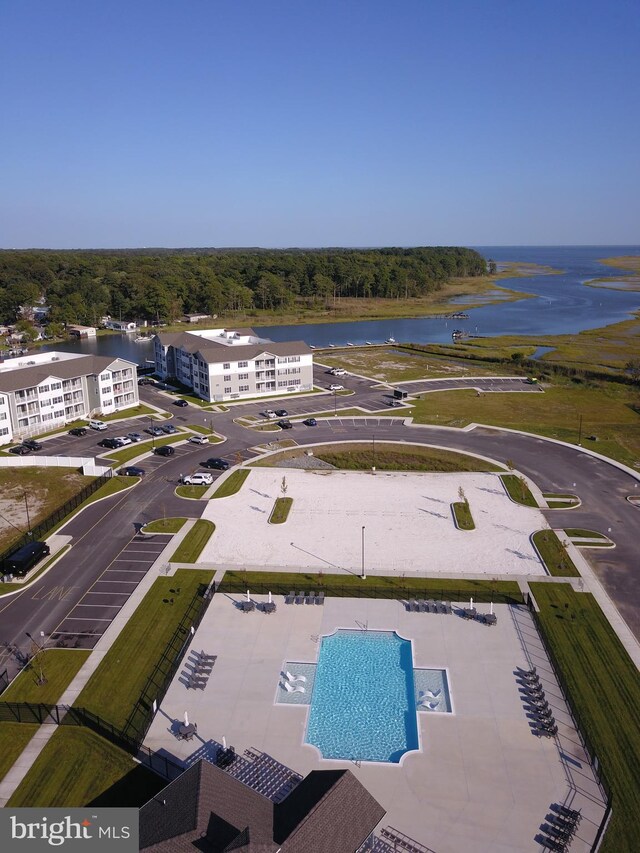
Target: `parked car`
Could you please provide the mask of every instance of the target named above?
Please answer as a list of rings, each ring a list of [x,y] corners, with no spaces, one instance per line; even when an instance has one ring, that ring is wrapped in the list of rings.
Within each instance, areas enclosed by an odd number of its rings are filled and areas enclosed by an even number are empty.
[[[134,443],[142,441],[145,437],[141,434],[136,432],[130,432],[132,433],[128,433],[128,438]]]
[[[123,446],[128,445],[132,443],[132,439],[127,436],[117,436],[113,439],[119,443],[119,446]]]
[[[263,413],[265,418],[271,419],[275,419],[277,416],[275,412],[275,411],[268,409]]]
[[[18,445],[11,448],[9,452],[18,455],[25,455],[31,452],[30,448],[24,445]]]
[[[288,414],[287,410],[283,409],[277,409],[279,410],[275,410],[275,414],[280,418],[287,418]]]
[[[344,386],[340,384],[331,384],[328,389],[328,390],[333,391],[337,391],[344,390]]]
[[[278,425],[280,428],[285,430],[294,428],[293,427],[293,426],[289,420],[278,420]]]
[[[117,474],[124,476],[136,476],[140,477],[145,475],[145,470],[139,467],[135,466],[128,466],[119,470]]]
[[[44,557],[50,555],[50,547],[44,542],[36,541],[25,544],[5,560],[3,571],[8,574],[23,576],[40,560]]]
[[[388,406],[393,407],[398,407],[402,406],[402,404],[399,400],[393,399],[389,401],[388,402]]]
[[[89,428],[100,431],[108,429],[108,424],[103,421],[99,420],[92,419],[88,421]]]
[[[166,434],[174,434],[178,432],[177,428],[171,424],[163,424],[161,428],[162,432]]]
[[[188,402],[186,400],[182,399],[177,399],[179,400],[174,401],[174,405],[178,406],[179,407],[186,407],[188,406]]]
[[[142,377],[138,379],[138,385],[141,386],[150,385],[154,384],[154,381],[148,377]]]
[[[73,436],[81,437],[86,435],[88,431],[87,427],[76,427],[69,430],[69,434]]]
[[[188,440],[189,443],[197,444],[200,445],[208,443],[208,437],[201,435],[192,435]]]
[[[317,421],[315,418],[311,417],[306,419],[302,422],[307,426],[317,426]]]
[[[165,456],[169,456],[175,454],[175,449],[170,445],[162,445],[158,447],[155,447],[153,451],[156,455]]]
[[[213,484],[213,478],[211,474],[204,472],[196,472],[196,473],[183,477],[182,482],[186,485],[196,485],[207,486]]]
[[[38,451],[42,449],[43,445],[35,440],[33,439],[24,439],[22,443],[26,447],[30,449],[28,450],[34,451]]]
[[[162,428],[158,426],[153,426],[145,429],[145,432],[153,436],[160,436],[164,435]]]
[[[210,458],[203,463],[203,467],[211,468],[221,470],[227,470],[230,466],[230,462],[224,459],[223,458]]]
[[[111,449],[115,449],[122,446],[120,442],[114,438],[106,438],[98,442],[98,446]]]

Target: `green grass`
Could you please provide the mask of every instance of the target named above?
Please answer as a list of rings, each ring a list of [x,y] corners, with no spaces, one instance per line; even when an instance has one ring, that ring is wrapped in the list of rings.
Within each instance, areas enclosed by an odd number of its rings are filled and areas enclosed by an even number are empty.
[[[119,450],[111,451],[106,450],[102,455],[103,457],[114,461],[114,466],[122,465],[130,460],[149,452],[155,447],[172,444],[184,440],[186,434],[182,433],[160,437],[150,438],[142,442],[135,442]]]
[[[279,524],[284,523],[287,519],[293,502],[292,498],[282,497],[276,499],[272,512],[269,518],[269,523],[274,524]]]
[[[221,484],[212,496],[212,498],[221,498],[229,496],[239,492],[250,473],[250,470],[246,468],[242,468],[235,471]]]
[[[551,493],[543,493],[543,497],[548,500],[563,500],[577,502],[579,500],[577,496],[573,494]]]
[[[210,487],[210,486],[181,485],[177,487],[175,491],[177,496],[187,499],[202,499],[205,494]]]
[[[175,518],[164,518],[155,520],[148,523],[144,526],[142,532],[147,533],[167,533],[176,534],[182,527],[187,519],[177,517]]]
[[[372,442],[314,448],[314,456],[340,469],[353,470],[368,470],[375,466],[376,470],[416,471],[431,472],[459,472],[496,471],[501,469],[491,463],[466,454],[435,448],[406,444],[388,444],[377,442],[375,446],[375,456]]]
[[[187,563],[196,563],[204,547],[215,531],[215,525],[210,521],[198,519],[191,530],[187,534],[170,559],[170,562]]]
[[[26,702],[50,704],[54,704],[58,701],[81,667],[89,656],[90,652],[83,650],[61,649],[48,649],[38,655],[26,667],[0,696],[0,702]],[[39,685],[38,681],[41,669],[46,680],[44,684]]]
[[[164,649],[181,621],[198,589],[203,585],[208,584],[213,576],[213,571],[179,570],[171,577],[162,577],[157,579],[119,635],[76,700],[75,705],[89,710],[121,729],[139,698],[148,679],[157,663],[161,660]]]
[[[613,813],[600,853],[633,853],[640,849],[640,824],[637,819],[640,809],[640,674],[591,594],[577,593],[567,584],[531,583],[530,587],[541,611],[539,617],[544,636],[561,668],[571,696],[581,715],[587,736],[591,742],[613,792]]]
[[[552,576],[569,577],[576,577],[580,576],[578,570],[566,551],[554,530],[539,530],[533,534],[532,539],[547,569]]]
[[[125,420],[140,416],[149,416],[158,415],[157,411],[143,404],[134,407],[120,410],[120,411],[104,415],[97,415],[97,419],[107,422],[114,421]]]
[[[27,745],[38,728],[35,724],[31,724],[7,722],[0,722],[0,780],[2,780],[8,771],[19,757],[24,749]]]
[[[538,508],[538,503],[529,489],[525,481],[518,476],[513,474],[505,474],[500,477],[511,499],[515,502],[521,505]]]
[[[166,785],[166,780],[136,763],[130,755],[86,728],[67,726],[60,726],[36,760],[35,764],[9,800],[9,807],[79,807],[91,804],[110,807],[141,806]]]
[[[606,540],[607,538],[601,533],[591,530],[580,528],[565,528],[564,533],[570,538],[594,538]]]
[[[219,592],[242,592],[249,588],[256,591],[262,588],[278,594],[285,594],[294,589],[323,590],[326,595],[341,597],[360,596],[365,589],[367,596],[392,599],[403,598],[407,592],[413,595],[446,600],[467,601],[471,595],[478,602],[513,600],[522,602],[522,596],[517,582],[513,581],[426,578],[370,575],[364,582],[359,575],[345,574],[264,572],[233,570],[226,572],[219,587]]]
[[[42,575],[54,561],[56,561],[71,548],[71,544],[67,544],[46,561],[36,572],[29,576],[25,582],[21,583],[7,583],[0,585],[0,598],[5,595],[18,590],[22,590],[28,587]]]
[[[475,524],[467,501],[461,501],[452,503],[452,507],[458,528],[462,530],[471,530],[475,529]]]
[[[220,443],[223,440],[221,436],[217,435],[212,429],[199,425],[191,424],[193,425],[188,425],[187,429],[191,431],[202,435],[206,435],[210,444]]]

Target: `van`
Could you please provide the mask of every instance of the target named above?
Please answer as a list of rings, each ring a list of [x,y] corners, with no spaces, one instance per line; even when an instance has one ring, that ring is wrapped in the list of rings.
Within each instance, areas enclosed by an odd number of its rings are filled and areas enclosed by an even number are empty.
[[[91,419],[93,420],[89,420],[88,424],[91,429],[98,430],[106,430],[109,426],[103,421],[99,420],[95,420]]]
[[[25,575],[38,561],[44,557],[49,556],[50,552],[49,546],[45,542],[35,541],[26,544],[13,553],[11,556],[5,559],[3,569],[4,573],[21,576]]]

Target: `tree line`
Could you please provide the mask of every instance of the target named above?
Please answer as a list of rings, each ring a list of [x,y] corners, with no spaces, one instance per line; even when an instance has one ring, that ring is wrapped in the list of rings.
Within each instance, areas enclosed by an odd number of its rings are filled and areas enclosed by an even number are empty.
[[[486,261],[474,250],[456,247],[293,250],[220,250],[0,251],[0,319],[4,322],[15,322],[21,305],[35,305],[40,299],[50,306],[49,322],[97,325],[102,316],[143,319],[151,323],[172,322],[185,313],[223,314],[254,309],[286,310],[298,305],[329,305],[342,297],[363,298],[411,298],[435,291],[453,277],[486,275]]]

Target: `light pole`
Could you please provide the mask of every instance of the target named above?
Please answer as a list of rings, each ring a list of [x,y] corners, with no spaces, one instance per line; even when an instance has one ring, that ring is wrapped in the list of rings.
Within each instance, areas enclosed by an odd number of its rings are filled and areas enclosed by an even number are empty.
[[[334,417],[337,416],[337,392],[338,391],[334,390]]]
[[[366,579],[365,562],[365,526],[362,526],[362,554],[361,575],[361,579]]]
[[[581,413],[579,416],[579,425],[578,442],[578,446],[581,446],[582,426],[583,416]]]
[[[27,495],[26,491],[25,490],[24,495],[25,505],[27,518],[28,528],[28,534],[32,536],[31,529],[30,518],[29,513]]]
[[[36,663],[38,667],[38,685],[42,685],[46,683],[47,679],[44,672],[42,661],[40,655],[43,650],[44,642],[44,633],[42,630],[40,633],[42,644],[41,646],[29,632],[25,632],[26,636],[31,640],[32,644],[37,650],[33,657],[34,663]]]
[[[375,453],[375,434],[373,434],[372,437],[372,441],[373,461],[372,466],[375,471],[376,462]]]
[[[149,427],[152,437],[152,450],[155,449],[155,436],[153,432],[153,418],[149,415],[150,429]]]

